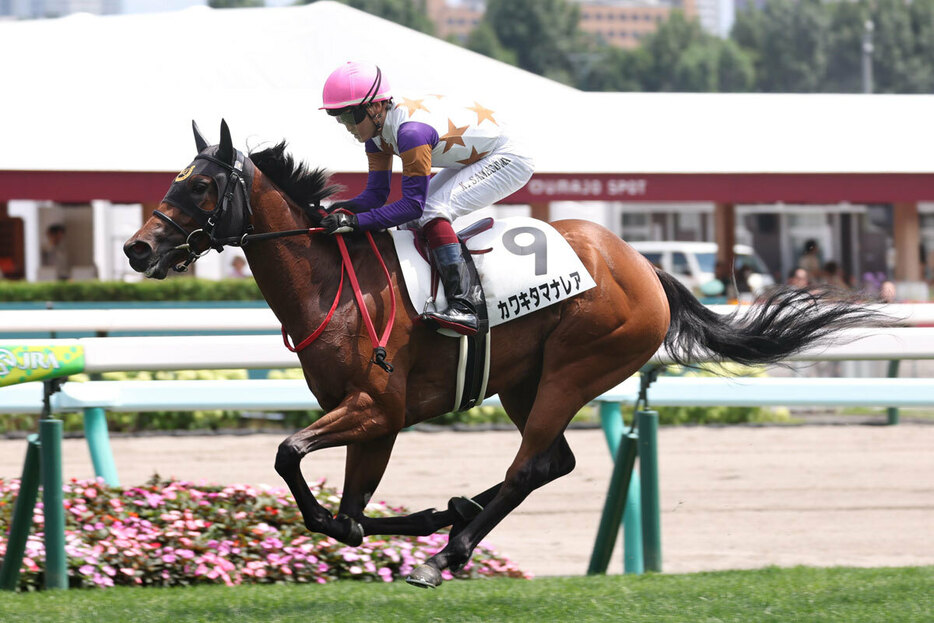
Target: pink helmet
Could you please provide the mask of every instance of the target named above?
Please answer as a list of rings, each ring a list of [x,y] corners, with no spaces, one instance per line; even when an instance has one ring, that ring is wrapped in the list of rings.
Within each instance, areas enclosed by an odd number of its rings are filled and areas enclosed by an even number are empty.
[[[353,62],[347,62],[332,72],[326,81],[323,90],[323,104],[322,109],[333,110],[341,109],[351,106],[357,106],[390,99],[391,95],[390,86],[388,82],[383,76],[378,66],[369,63]]]

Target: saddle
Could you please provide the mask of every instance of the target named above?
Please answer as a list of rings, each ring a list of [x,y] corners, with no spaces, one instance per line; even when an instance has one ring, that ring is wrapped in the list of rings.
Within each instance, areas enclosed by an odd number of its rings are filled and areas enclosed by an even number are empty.
[[[486,217],[457,232],[457,236],[464,250],[464,259],[481,289],[481,299],[478,308],[478,331],[473,337],[443,332],[443,334],[459,338],[460,346],[456,384],[454,411],[463,411],[471,408],[484,398],[489,371],[490,335],[482,284],[476,273],[476,268],[473,263],[472,255],[492,252],[492,248],[477,250],[467,249],[466,242],[471,238],[492,228],[494,224],[494,218]],[[431,298],[429,304],[436,299],[440,280],[437,269],[431,261],[427,243],[423,235],[419,231],[415,237],[415,245],[419,255],[431,266]]]

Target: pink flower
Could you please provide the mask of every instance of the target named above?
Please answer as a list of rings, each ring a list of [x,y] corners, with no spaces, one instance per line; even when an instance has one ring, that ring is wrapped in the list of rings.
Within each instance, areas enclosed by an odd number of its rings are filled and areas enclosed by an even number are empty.
[[[162,557],[163,562],[168,563],[170,564],[175,562],[177,557],[173,554],[164,554]]]

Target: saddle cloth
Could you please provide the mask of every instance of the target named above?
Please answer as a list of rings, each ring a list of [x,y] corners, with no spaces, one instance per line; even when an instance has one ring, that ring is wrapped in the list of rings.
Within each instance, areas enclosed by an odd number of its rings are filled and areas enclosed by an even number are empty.
[[[471,251],[483,251],[472,256],[484,289],[489,322],[491,328],[567,299],[596,286],[595,282],[567,241],[552,227],[545,222],[527,217],[511,217],[495,221],[493,227],[470,238],[466,244]],[[413,231],[393,229],[391,232],[400,263],[410,302],[420,314],[431,301],[431,273],[429,264],[417,252]],[[435,304],[437,309],[444,309],[447,303],[442,288],[438,288]]]

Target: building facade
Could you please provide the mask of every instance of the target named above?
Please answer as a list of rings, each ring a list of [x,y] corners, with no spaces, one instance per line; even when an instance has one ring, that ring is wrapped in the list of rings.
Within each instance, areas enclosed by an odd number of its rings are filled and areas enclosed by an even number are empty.
[[[9,17],[21,19],[50,18],[65,16],[73,13],[110,14],[117,14],[121,12],[121,0],[0,0],[0,17]]]

